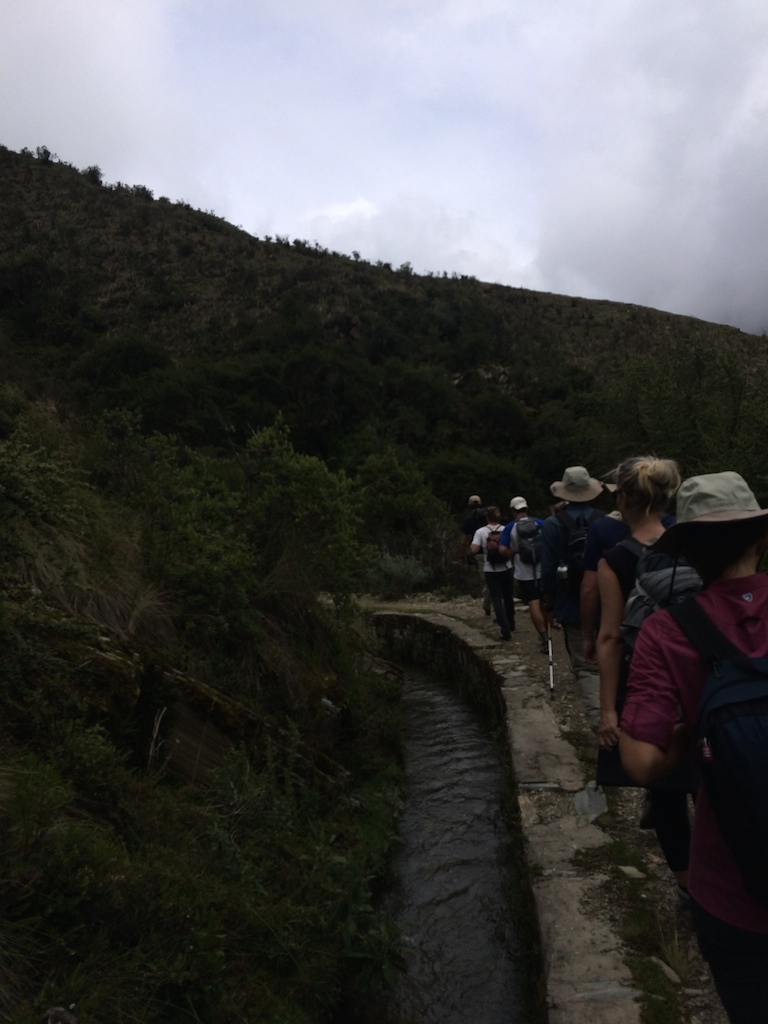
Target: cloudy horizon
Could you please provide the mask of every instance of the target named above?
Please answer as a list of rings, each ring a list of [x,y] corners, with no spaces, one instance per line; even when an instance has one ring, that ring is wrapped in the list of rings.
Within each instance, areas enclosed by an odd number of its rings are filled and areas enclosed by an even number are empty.
[[[106,181],[145,185],[155,193],[213,211],[254,234],[299,238],[369,260],[411,265],[417,273],[444,271],[537,290],[645,305],[760,332],[768,331],[768,6],[761,0],[735,0],[718,7],[698,0],[550,0],[369,0],[365,6],[349,0],[49,0],[8,0],[0,46],[0,143],[15,150],[43,145],[77,167],[99,164]]]

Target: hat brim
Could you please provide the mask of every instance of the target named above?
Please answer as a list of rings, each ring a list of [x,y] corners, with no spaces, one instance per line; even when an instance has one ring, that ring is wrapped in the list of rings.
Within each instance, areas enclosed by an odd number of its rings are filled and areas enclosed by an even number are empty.
[[[602,494],[604,489],[602,482],[594,478],[590,478],[590,483],[589,487],[583,488],[570,488],[564,485],[562,481],[555,481],[550,486],[550,490],[553,495],[559,499],[574,502],[588,502],[596,498]]]
[[[758,509],[754,510],[722,510],[704,514],[686,522],[677,523],[665,531],[653,545],[653,549],[671,554],[678,553],[684,549],[686,542],[696,530],[699,525],[735,524],[759,517],[768,517],[768,509]]]

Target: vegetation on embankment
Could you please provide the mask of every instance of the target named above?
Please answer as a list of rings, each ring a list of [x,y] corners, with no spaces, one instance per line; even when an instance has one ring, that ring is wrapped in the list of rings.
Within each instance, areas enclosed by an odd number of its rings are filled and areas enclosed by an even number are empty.
[[[91,434],[64,422],[49,406],[27,404],[6,388],[4,408],[14,417],[14,430],[0,445],[0,580],[0,724],[0,918],[0,1019],[32,1024],[46,1004],[75,1002],[84,1021],[318,1022],[330,1018],[340,998],[378,990],[400,961],[396,932],[375,908],[375,894],[385,875],[402,785],[398,681],[372,669],[349,602],[358,561],[352,540],[356,517],[347,486],[315,459],[296,454],[280,428],[257,436],[247,450],[255,465],[250,473],[196,454],[165,437],[139,438],[114,418]]]

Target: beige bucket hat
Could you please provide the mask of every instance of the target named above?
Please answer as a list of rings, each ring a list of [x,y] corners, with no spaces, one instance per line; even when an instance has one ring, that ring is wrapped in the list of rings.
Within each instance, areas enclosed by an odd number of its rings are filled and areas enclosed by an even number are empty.
[[[565,470],[562,480],[553,482],[550,487],[551,493],[558,499],[576,502],[588,502],[598,497],[603,491],[603,484],[597,479],[590,476],[586,468],[582,466],[572,466]]]
[[[654,545],[654,549],[674,553],[680,550],[691,527],[696,524],[732,523],[763,516],[768,518],[768,510],[760,507],[755,496],[741,475],[733,471],[694,476],[683,482],[677,494],[677,522],[664,533]]]

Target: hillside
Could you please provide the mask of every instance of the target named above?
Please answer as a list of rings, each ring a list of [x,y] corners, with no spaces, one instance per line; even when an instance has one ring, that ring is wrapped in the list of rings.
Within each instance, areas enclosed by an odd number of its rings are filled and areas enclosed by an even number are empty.
[[[705,394],[725,407],[723,428],[740,435],[753,390],[760,389],[767,367],[764,340],[731,328],[631,305],[563,297],[454,277],[416,276],[409,266],[372,265],[298,240],[258,239],[214,216],[152,195],[144,186],[103,185],[98,168],[78,169],[52,159],[43,146],[37,155],[0,150],[0,291],[1,371],[70,412],[91,414],[119,406],[139,411],[143,429],[173,433],[189,444],[226,448],[283,414],[297,449],[321,457],[334,467],[355,471],[371,451],[389,445],[414,456],[439,498],[459,509],[469,488],[503,500],[508,490],[531,490],[545,502],[547,483],[574,461],[604,473],[627,450],[651,446],[681,458],[691,472],[723,454],[738,455],[744,444],[713,443],[711,426],[696,423],[695,394]],[[755,468],[749,459],[739,464],[747,474]]]

